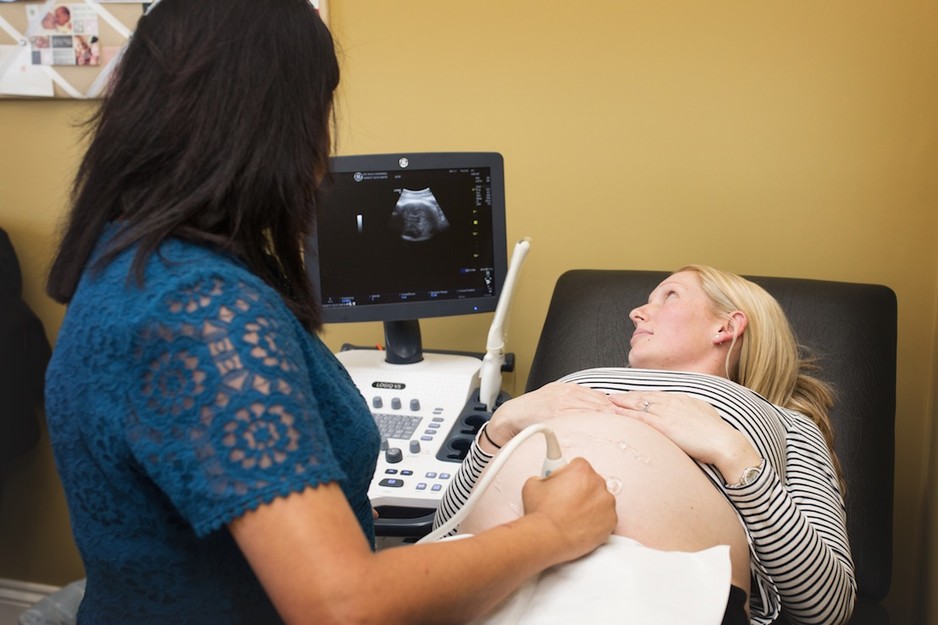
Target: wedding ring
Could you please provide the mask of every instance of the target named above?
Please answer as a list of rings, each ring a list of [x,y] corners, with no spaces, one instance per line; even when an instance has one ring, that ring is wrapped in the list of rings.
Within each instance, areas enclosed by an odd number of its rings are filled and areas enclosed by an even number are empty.
[[[648,409],[651,404],[650,402],[646,401],[644,403],[643,401],[642,411],[644,412],[648,412]]]

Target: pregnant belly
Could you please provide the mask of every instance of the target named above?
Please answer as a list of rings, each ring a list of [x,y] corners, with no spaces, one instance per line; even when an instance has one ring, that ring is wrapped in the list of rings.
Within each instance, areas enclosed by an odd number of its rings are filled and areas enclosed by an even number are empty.
[[[745,533],[733,507],[693,461],[676,445],[652,427],[626,417],[586,412],[551,419],[549,424],[557,436],[565,458],[583,457],[606,479],[608,488],[616,495],[618,523],[615,533],[632,538],[649,547],[662,550],[696,551],[723,544],[730,546],[733,584],[749,592],[749,551]],[[527,440],[511,456],[461,525],[459,531],[475,534],[496,525],[516,519],[522,514],[521,488],[525,480],[540,473],[545,454],[544,436],[538,434]]]

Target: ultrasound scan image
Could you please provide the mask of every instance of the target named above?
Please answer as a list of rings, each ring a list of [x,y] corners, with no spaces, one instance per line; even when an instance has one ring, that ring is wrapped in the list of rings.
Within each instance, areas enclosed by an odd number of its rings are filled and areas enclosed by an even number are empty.
[[[414,242],[428,241],[448,228],[449,224],[437,200],[430,189],[426,188],[422,190],[415,190],[403,189],[390,219],[389,228],[403,240]]]

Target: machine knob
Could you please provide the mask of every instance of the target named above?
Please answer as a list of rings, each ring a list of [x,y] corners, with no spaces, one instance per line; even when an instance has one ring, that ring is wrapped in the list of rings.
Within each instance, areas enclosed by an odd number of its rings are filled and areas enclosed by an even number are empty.
[[[416,412],[420,410],[420,400],[415,398],[410,400],[410,410],[414,412]]]
[[[393,464],[401,462],[403,458],[402,449],[394,447],[388,449],[385,453],[385,459],[389,464]]]
[[[372,406],[379,409],[382,407],[383,403],[382,398],[379,396],[374,396],[372,400]]]
[[[396,410],[401,408],[401,399],[396,397],[391,399],[391,407]]]
[[[421,449],[420,441],[416,440],[411,440],[409,443],[409,448],[410,452],[415,454],[420,453]]]

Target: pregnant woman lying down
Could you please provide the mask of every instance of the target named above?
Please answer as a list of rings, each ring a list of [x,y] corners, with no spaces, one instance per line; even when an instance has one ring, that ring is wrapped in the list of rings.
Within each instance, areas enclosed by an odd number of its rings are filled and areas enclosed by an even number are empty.
[[[775,300],[758,286],[735,275],[702,266],[690,266],[671,275],[652,292],[647,303],[629,313],[635,325],[628,367],[586,370],[505,403],[482,430],[440,506],[437,526],[458,511],[494,454],[528,424],[543,422],[556,432],[566,459],[582,455],[607,479],[607,487],[616,494],[619,521],[615,533],[636,540],[644,546],[669,551],[698,551],[716,545],[729,545],[733,585],[724,622],[770,623],[782,612],[791,623],[841,624],[849,618],[856,596],[855,574],[847,537],[841,482],[828,417],[833,395],[826,385],[808,374],[787,320]],[[546,447],[538,435],[521,445],[460,527],[459,533],[473,533],[521,514],[520,487],[529,476],[538,474]]]

